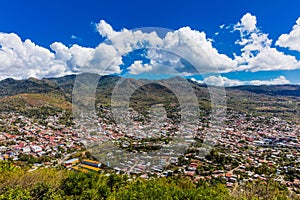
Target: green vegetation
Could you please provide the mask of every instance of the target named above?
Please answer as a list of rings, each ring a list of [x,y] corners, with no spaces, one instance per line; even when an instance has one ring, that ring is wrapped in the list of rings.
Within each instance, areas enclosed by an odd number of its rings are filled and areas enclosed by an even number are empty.
[[[148,180],[139,178],[135,179],[130,179],[125,175],[114,175],[116,174],[107,175],[95,173],[85,173],[54,169],[47,168],[29,172],[14,166],[12,162],[2,161],[0,164],[0,199],[43,199],[47,200],[52,199],[116,199],[120,200],[124,199],[183,199],[181,200],[192,199],[222,200],[231,199],[287,199],[288,192],[285,187],[275,182],[271,182],[264,184],[257,182],[248,182],[246,185],[240,186],[231,192],[222,184],[218,182],[209,182],[201,180],[199,182],[193,183],[190,179],[178,176],[163,178],[153,178]]]

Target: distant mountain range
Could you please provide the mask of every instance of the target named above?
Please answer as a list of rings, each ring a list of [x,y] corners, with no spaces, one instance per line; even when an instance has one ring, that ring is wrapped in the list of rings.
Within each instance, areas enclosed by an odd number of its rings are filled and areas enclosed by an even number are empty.
[[[237,90],[246,91],[258,94],[272,95],[275,96],[279,95],[282,96],[300,96],[300,85],[292,85],[288,84],[290,85],[261,85],[257,86],[251,85],[247,85],[231,87],[228,89],[233,89]]]
[[[31,78],[23,80],[15,80],[11,78],[5,79],[0,82],[0,97],[11,96],[19,94],[32,93],[36,94],[39,93],[47,93],[52,92],[70,97],[72,93],[73,89],[74,82],[76,78],[76,75],[68,75],[63,77],[53,78],[45,78],[41,79]],[[226,90],[236,90],[245,91],[257,94],[262,94],[276,96],[300,96],[300,85],[262,85],[258,86],[250,85],[244,85],[242,86],[227,87]],[[119,76],[113,76],[109,75],[107,76],[99,76],[98,89],[102,91],[112,90],[115,85],[120,78]],[[188,80],[193,85],[199,87],[206,87],[206,84],[199,84],[195,82]],[[139,80],[131,79],[129,80],[135,82],[138,84]],[[97,74],[93,76],[98,76]]]
[[[31,78],[23,80],[15,80],[10,78],[0,81],[0,111],[26,111],[29,109],[38,109],[42,107],[51,107],[57,109],[64,109],[71,110],[72,106],[72,97],[73,87],[76,79],[76,75],[69,75],[64,77],[54,78],[47,78],[39,79]],[[245,85],[245,86],[226,87],[226,94],[227,108],[245,112],[250,112],[262,114],[266,114],[288,118],[294,118],[299,116],[300,85],[275,85],[269,86],[263,85],[259,86]],[[128,84],[130,88],[137,88],[130,100],[131,106],[142,109],[153,104],[161,103],[166,105],[171,103],[179,105],[178,100],[173,92],[169,89],[158,84],[151,83],[151,80],[140,80],[129,78],[121,79]],[[109,106],[111,102],[111,96],[114,89],[121,78],[118,76],[101,76],[93,74],[81,74],[80,76],[99,79],[96,92],[96,103]],[[207,110],[211,107],[210,100],[210,95],[206,84],[200,84],[191,80],[187,80],[194,90],[199,102],[199,107]],[[167,83],[172,83],[175,79],[169,78],[161,81]],[[181,87],[179,84],[174,86]]]

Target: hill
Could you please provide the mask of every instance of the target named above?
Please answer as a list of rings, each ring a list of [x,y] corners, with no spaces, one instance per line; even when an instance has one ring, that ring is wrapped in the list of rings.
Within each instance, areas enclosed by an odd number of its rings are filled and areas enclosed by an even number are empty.
[[[7,79],[0,81],[0,110],[5,111],[16,111],[32,109],[36,109],[44,107],[71,111],[72,94],[74,84],[76,80],[76,75],[69,75],[64,77],[54,78],[44,78],[40,80],[32,78],[21,80]],[[300,86],[296,85],[279,85],[265,86],[239,86],[226,88],[226,98],[228,110],[235,110],[239,112],[277,116],[295,120],[299,119],[299,110]],[[150,80],[140,80],[129,78],[122,79],[117,76],[101,76],[93,74],[81,74],[82,78],[99,80],[97,85],[96,94],[96,104],[100,104],[106,106],[110,106],[112,94],[118,83],[127,84],[129,90],[136,89],[130,98],[130,106],[140,111],[145,110],[154,104],[174,105],[179,106],[178,100],[175,94],[170,89]],[[188,80],[196,95],[201,109],[209,111],[211,105],[209,92],[206,85],[198,83]],[[174,79],[170,79],[160,80],[160,83],[171,84]],[[174,87],[181,88],[180,79]]]
[[[71,103],[67,101],[66,101],[64,97],[60,95],[51,93],[45,93],[43,94],[19,94],[11,96],[3,97],[0,101],[1,102],[0,109],[3,110],[5,109],[5,105],[7,109],[9,105],[14,106],[14,109],[12,106],[10,109],[20,110],[33,108],[50,107],[55,107],[60,109],[69,110],[71,109]]]
[[[275,96],[295,96],[299,97],[300,95],[300,85],[261,85],[257,86],[249,85],[243,85],[245,86],[240,86],[230,87],[227,89],[232,90],[237,90],[246,91],[258,94],[272,95]]]
[[[31,78],[23,80],[16,80],[9,78],[4,80],[0,81],[0,97],[11,96],[19,94],[23,94],[27,93],[32,94],[47,93],[52,92],[56,92],[60,93],[60,89],[58,85],[51,81],[47,79],[43,79],[41,80],[33,78]]]

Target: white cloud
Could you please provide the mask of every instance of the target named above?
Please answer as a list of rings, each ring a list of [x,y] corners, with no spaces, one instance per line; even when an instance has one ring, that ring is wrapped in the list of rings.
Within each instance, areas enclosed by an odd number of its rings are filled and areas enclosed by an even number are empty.
[[[189,27],[184,27],[172,32],[168,32],[165,37],[163,41],[163,48],[176,54],[190,62],[200,73],[213,72],[225,72],[230,71],[236,68],[237,63],[230,58],[224,54],[220,54],[217,49],[212,46],[211,40],[207,38],[205,33],[193,30]]]
[[[239,80],[233,79],[228,79],[227,77],[219,76],[210,76],[205,78],[203,79],[205,80],[196,80],[195,78],[191,78],[191,80],[201,84],[206,83],[204,84],[215,86],[222,86],[229,87],[233,86],[244,85],[245,83]]]
[[[127,68],[129,71],[129,73],[135,75],[147,72],[149,72],[153,69],[152,68],[151,64],[143,64],[142,61],[138,60],[137,61],[133,61],[135,62]]]
[[[81,38],[79,38],[79,37],[75,35],[71,35],[71,37],[69,38],[76,40],[81,40]]]
[[[207,38],[205,33],[193,30],[189,27],[184,27],[174,31],[169,31],[164,38],[160,38],[155,32],[148,33],[144,33],[140,30],[135,30],[133,31],[125,29],[118,32],[113,30],[112,27],[102,20],[97,26],[100,35],[107,38],[109,43],[113,46],[120,55],[123,55],[130,52],[135,49],[146,48],[152,48],[173,53],[178,56],[184,58],[197,68],[198,71],[203,72],[213,71],[215,72],[220,71],[225,72],[230,71],[235,68],[237,63],[224,54],[220,54],[217,49],[212,46],[212,41],[208,38]],[[166,60],[165,54],[161,54],[159,59]],[[161,62],[152,57],[152,62],[157,63]],[[174,64],[174,66],[180,66],[180,58],[178,63]],[[150,57],[152,55],[146,55]]]
[[[291,70],[300,68],[300,64],[295,57],[290,55],[286,55],[282,52],[278,51],[274,48],[267,47],[260,50],[255,56],[251,55],[251,53],[246,51],[242,53],[242,56],[238,57],[237,55],[236,60],[241,63],[238,69],[240,71],[247,70],[245,71],[249,70],[253,72],[261,71],[282,70]],[[242,64],[245,63],[247,64]]]
[[[279,77],[274,79],[268,80],[256,80],[250,81],[250,85],[277,85],[290,84],[290,81],[286,79],[287,78],[283,76],[279,76]]]
[[[97,24],[96,25],[96,29],[102,37],[105,37],[110,38],[116,35],[117,33],[113,30],[112,26],[103,20],[99,20],[101,21]]]
[[[269,80],[256,80],[246,81],[242,81],[235,79],[230,79],[226,77],[220,76],[210,76],[203,79],[205,80],[202,81],[196,80],[195,78],[191,78],[192,81],[195,81],[199,83],[205,83],[208,85],[219,86],[223,86],[227,87],[243,85],[279,85],[290,84],[290,81],[285,78],[287,77],[281,76],[280,76],[277,78]]]
[[[279,51],[275,48],[271,47],[272,43],[272,40],[268,38],[268,34],[261,32],[256,26],[256,17],[248,13],[242,17],[241,22],[238,22],[234,29],[240,31],[241,39],[236,41],[236,43],[243,47],[241,50],[242,52],[240,56],[235,55],[235,59],[239,64],[236,70],[240,71],[244,70],[257,71],[282,70],[300,69],[300,62],[293,56],[284,54],[284,53]]]
[[[242,82],[238,80],[232,79],[228,79],[227,77],[217,76],[208,76],[210,77],[206,77],[203,81],[205,83],[209,85],[220,86],[230,87],[231,86],[243,85],[243,82]]]
[[[61,43],[55,42],[50,46],[53,51],[55,51],[55,55],[56,59],[62,60],[67,67],[74,73],[81,72],[92,72],[102,74],[102,75],[107,74],[120,73],[121,71],[119,65],[123,64],[121,57],[118,53],[112,46],[102,43],[96,48],[90,48],[82,47],[78,45],[74,45],[69,48],[65,46],[65,45]]]
[[[47,49],[39,46],[35,44],[30,40],[27,39],[23,42],[19,36],[13,33],[8,34],[6,33],[0,33],[0,69],[1,79],[10,77],[19,79],[31,77],[36,77],[59,76],[68,73],[68,70],[64,64],[61,60],[56,60],[54,54]]]
[[[67,47],[63,44],[59,42],[54,42],[54,43],[50,45],[50,48],[54,51],[55,51],[56,54],[55,55],[56,58],[63,61],[66,61],[72,58],[72,54],[68,47]]]
[[[86,67],[90,64],[89,63],[92,58],[94,51],[94,49],[90,48],[82,47],[78,45],[73,45],[69,48],[63,44],[59,42],[54,42],[54,43],[50,45],[50,47],[55,53],[55,59],[62,61],[67,68],[73,73],[75,73],[81,68]]]
[[[248,70],[253,71],[282,70],[290,70],[300,68],[300,63],[294,56],[286,55],[275,48],[271,48],[272,40],[268,38],[268,34],[263,33],[256,27],[257,23],[256,16],[246,13],[234,27],[234,29],[240,32],[241,39],[235,42],[242,47],[240,56],[235,54],[233,59],[224,54],[219,53],[217,49],[213,47],[211,39],[207,38],[205,32],[193,30],[189,27],[184,27],[174,31],[169,31],[164,38],[160,38],[156,33],[144,33],[138,29],[134,31],[125,29],[118,31],[113,30],[113,28],[103,20],[97,25],[97,29],[102,36],[108,38],[108,43],[112,45],[119,54],[123,55],[130,52],[135,49],[144,48],[155,48],[148,52],[146,56],[150,59],[152,63],[159,64],[163,64],[167,60],[172,58],[159,52],[166,51],[171,52],[179,57],[184,58],[192,64],[197,70],[192,73],[186,69],[181,68],[182,64],[180,58],[172,63],[173,71],[179,71],[183,74],[203,73],[212,72],[224,72]],[[157,69],[154,65],[151,70]]]
[[[246,13],[241,19],[241,21],[236,24],[234,28],[237,30],[240,30],[242,32],[248,32],[248,33],[252,32],[256,30],[256,26],[257,22],[256,16],[253,15],[249,13]]]
[[[288,34],[282,34],[276,42],[276,46],[277,45],[281,47],[285,47],[290,49],[291,50],[295,50],[300,52],[300,16],[296,22],[296,23],[293,27],[292,31]]]
[[[189,27],[184,27],[174,31],[168,31],[164,37],[159,37],[157,33],[148,31],[123,29],[119,31],[114,30],[112,26],[103,20],[96,24],[96,28],[100,35],[106,39],[105,42],[100,44],[94,48],[83,47],[75,44],[69,47],[59,42],[55,42],[51,44],[49,49],[36,45],[30,40],[23,41],[18,35],[14,34],[0,33],[0,79],[11,77],[20,79],[27,78],[31,76],[39,78],[53,76],[61,76],[72,73],[91,72],[102,74],[122,73],[122,69],[120,67],[123,63],[122,56],[134,50],[148,48],[144,56],[150,60],[150,64],[143,64],[139,61],[134,63],[127,69],[132,73],[143,73],[145,70],[157,73],[167,73],[189,75],[211,72],[251,71],[300,69],[300,63],[294,56],[285,54],[272,47],[272,41],[267,34],[259,30],[256,25],[257,21],[256,17],[247,12],[234,27],[235,30],[240,32],[240,39],[235,42],[241,46],[241,55],[234,54],[234,60],[227,55],[222,54],[214,47],[211,39],[206,36],[205,32],[193,30]],[[299,44],[298,40],[300,17],[291,32],[280,37],[276,44],[285,47],[296,50]],[[229,85],[241,83],[222,78],[222,81]],[[227,26],[223,25],[219,28],[227,29]]]
[[[71,70],[75,72],[79,70],[79,68],[86,67],[89,65],[88,63],[92,58],[94,51],[94,49],[92,48],[81,47],[81,46],[74,44],[76,45],[72,45],[69,49],[70,54],[71,52],[72,57],[68,60],[66,62],[67,66],[71,68]]]
[[[55,42],[49,46],[54,53],[47,49],[34,44],[31,40],[22,41],[20,37],[13,33],[9,34],[5,33],[0,33],[0,79],[11,78],[22,79],[30,77],[42,78],[43,77],[52,77],[63,76],[67,74],[82,72],[93,72],[101,74],[106,74],[121,73],[120,65],[123,63],[121,57],[112,45],[102,44],[95,48],[82,47],[76,44],[68,47],[59,42]]]
[[[108,74],[119,73],[121,72],[120,65],[123,64],[121,55],[119,55],[119,54],[113,46],[102,43],[94,50],[92,58],[88,64],[88,72],[93,72],[103,74]],[[84,67],[83,70],[85,69]]]
[[[162,39],[156,34],[156,32],[147,33],[143,33],[143,32],[139,30],[133,31],[125,29],[121,30],[123,31],[117,33],[116,37],[113,37],[109,39],[109,40],[114,48],[122,55],[126,54],[133,51],[133,50],[145,48],[157,48],[161,47],[162,43]]]
[[[70,39],[77,41],[82,42],[82,38],[79,37],[75,35],[71,35]]]

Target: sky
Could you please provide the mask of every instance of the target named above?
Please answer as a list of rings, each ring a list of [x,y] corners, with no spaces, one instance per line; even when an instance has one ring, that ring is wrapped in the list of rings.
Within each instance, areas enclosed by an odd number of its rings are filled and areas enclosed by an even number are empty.
[[[201,83],[230,86],[242,85],[300,84],[300,4],[299,0],[283,1],[258,1],[236,0],[219,1],[215,0],[187,1],[110,1],[88,0],[83,1],[73,0],[45,0],[41,1],[33,0],[24,1],[20,0],[1,0],[0,5],[0,80],[7,78],[23,79],[31,77],[41,78],[46,77],[57,77],[75,73],[92,72],[103,74],[112,74],[140,78],[158,78],[181,75]]]

